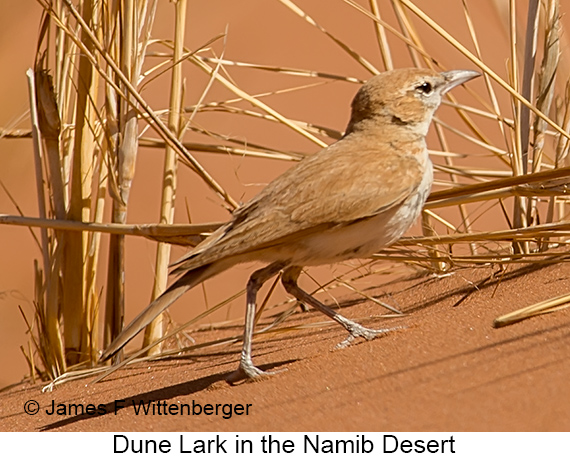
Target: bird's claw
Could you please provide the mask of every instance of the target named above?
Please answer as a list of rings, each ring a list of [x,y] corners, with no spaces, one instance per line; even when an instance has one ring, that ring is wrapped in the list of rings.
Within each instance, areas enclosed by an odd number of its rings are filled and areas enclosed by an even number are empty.
[[[264,371],[257,367],[252,364],[254,363],[241,362],[237,370],[231,373],[226,379],[229,384],[233,385],[241,381],[252,380],[259,380],[265,377],[271,376],[286,370],[286,369],[271,371]]]
[[[359,337],[363,338],[368,341],[372,340],[378,336],[389,332],[395,330],[402,328],[400,327],[395,327],[387,329],[380,329],[376,330],[367,328],[357,323],[353,323],[348,330],[350,332],[346,339],[341,342],[337,344],[336,349],[341,349],[346,347],[350,345],[355,339]]]

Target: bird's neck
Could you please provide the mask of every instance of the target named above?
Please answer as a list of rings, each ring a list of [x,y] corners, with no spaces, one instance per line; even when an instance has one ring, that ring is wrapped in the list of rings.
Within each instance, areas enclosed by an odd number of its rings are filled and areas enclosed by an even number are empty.
[[[426,137],[429,124],[425,126],[411,123],[405,124],[394,122],[381,122],[377,119],[367,119],[361,121],[350,128],[350,123],[342,141],[353,143],[357,148],[363,145],[370,147],[374,145],[387,145],[395,153],[405,155],[414,155],[421,164],[425,164],[429,159],[426,144]]]
[[[372,136],[377,135],[390,138],[401,138],[405,141],[416,141],[423,138],[425,140],[431,120],[431,116],[426,116],[422,121],[414,122],[404,120],[394,115],[378,115],[376,116],[360,119],[351,118],[346,130],[345,137],[352,134]]]
[[[425,125],[417,124],[407,124],[395,122],[384,122],[373,119],[367,119],[353,125],[349,125],[343,138],[350,138],[356,141],[364,140],[373,142],[376,140],[382,143],[389,143],[396,147],[405,147],[411,143],[418,143],[425,144],[425,140],[429,124]]]

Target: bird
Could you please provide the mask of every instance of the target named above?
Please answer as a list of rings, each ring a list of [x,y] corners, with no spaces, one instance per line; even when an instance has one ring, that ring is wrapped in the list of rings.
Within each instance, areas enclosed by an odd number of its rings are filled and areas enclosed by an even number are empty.
[[[404,68],[376,74],[360,87],[351,104],[351,116],[344,135],[336,142],[305,158],[272,181],[256,196],[233,212],[231,219],[172,265],[172,274],[180,276],[171,285],[130,323],[103,352],[99,361],[108,360],[156,317],[187,291],[206,280],[240,263],[256,261],[266,264],[251,275],[247,283],[245,321],[241,353],[238,369],[230,375],[229,380],[254,378],[276,373],[262,370],[253,364],[252,341],[254,332],[257,294],[263,283],[281,272],[281,282],[286,291],[300,302],[311,306],[337,322],[349,332],[345,345],[357,338],[372,340],[387,329],[370,329],[341,315],[300,288],[297,281],[304,267],[331,264],[351,259],[368,257],[398,240],[419,216],[430,190],[433,180],[433,168],[426,144],[426,136],[434,114],[447,91],[480,75],[473,70],[455,70],[443,72],[418,68]]]

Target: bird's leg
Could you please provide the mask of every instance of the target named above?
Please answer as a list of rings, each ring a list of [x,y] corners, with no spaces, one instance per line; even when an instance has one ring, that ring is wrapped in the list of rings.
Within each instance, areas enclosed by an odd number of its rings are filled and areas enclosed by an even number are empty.
[[[230,383],[237,382],[245,377],[256,378],[264,375],[275,374],[272,372],[266,372],[254,366],[252,359],[252,340],[254,331],[256,310],[256,299],[258,291],[265,282],[284,268],[285,264],[281,262],[275,262],[254,272],[249,279],[247,286],[247,304],[242,348],[239,368],[227,378]]]
[[[355,338],[360,337],[371,340],[381,334],[391,331],[392,329],[384,329],[376,330],[367,328],[351,320],[346,318],[325,305],[303,290],[298,286],[297,281],[302,269],[301,267],[293,266],[286,269],[283,274],[281,279],[285,289],[298,300],[310,305],[342,325],[350,334],[343,342],[339,343],[338,347],[344,347],[349,345]]]

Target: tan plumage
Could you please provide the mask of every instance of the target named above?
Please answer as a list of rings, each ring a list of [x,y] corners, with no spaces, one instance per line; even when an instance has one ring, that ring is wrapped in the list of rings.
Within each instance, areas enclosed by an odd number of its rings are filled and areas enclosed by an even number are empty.
[[[253,332],[256,293],[263,282],[283,269],[283,283],[286,289],[298,299],[310,304],[339,322],[355,337],[373,338],[383,331],[367,329],[341,316],[301,290],[296,282],[303,266],[326,264],[352,258],[366,257],[397,240],[418,216],[430,190],[432,179],[432,166],[427,153],[425,138],[433,114],[439,105],[443,94],[455,86],[476,77],[479,73],[463,70],[441,73],[419,69],[404,69],[384,73],[372,78],[359,90],[353,101],[351,118],[344,136],[341,140],[305,159],[271,182],[263,191],[234,213],[232,219],[194,249],[175,263],[173,273],[183,275],[130,323],[103,354],[102,361],[112,356],[161,312],[190,288],[238,263],[249,261],[260,261],[270,264],[253,274],[248,284],[248,304],[241,362],[238,374],[254,377],[264,373],[253,365],[251,358],[251,340]]]

